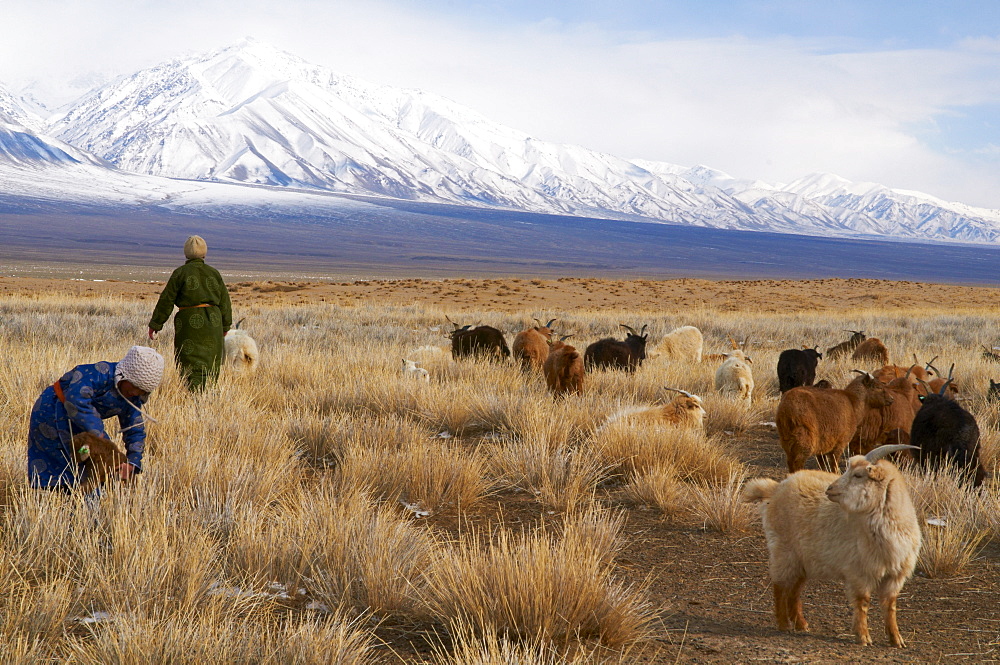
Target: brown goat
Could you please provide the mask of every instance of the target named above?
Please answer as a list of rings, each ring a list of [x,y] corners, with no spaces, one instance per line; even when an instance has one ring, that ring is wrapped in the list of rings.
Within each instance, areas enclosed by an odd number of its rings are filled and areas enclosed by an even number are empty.
[[[877,338],[868,338],[857,346],[851,356],[852,360],[859,361],[872,361],[877,362],[882,366],[889,364],[889,357],[888,350],[882,341]]]
[[[572,346],[566,344],[561,340],[552,344],[548,355],[543,364],[543,370],[548,388],[557,398],[569,392],[582,396],[584,377],[585,373],[583,356]]]
[[[892,404],[893,398],[883,385],[868,373],[854,370],[860,374],[843,389],[806,387],[796,387],[784,393],[777,408],[776,421],[780,443],[785,452],[789,473],[803,469],[807,458],[814,456],[819,458],[820,465],[832,470],[837,469],[837,460],[849,444],[868,409],[883,409]]]
[[[893,398],[892,403],[884,409],[866,409],[848,449],[852,455],[865,454],[881,445],[896,444],[908,444],[913,420],[919,405],[916,389],[908,376],[903,375],[888,382],[886,388]]]
[[[916,385],[921,381],[926,381],[930,380],[931,376],[926,369],[921,367],[916,363],[908,367],[887,364],[873,372],[873,376],[882,383],[889,383],[892,379],[908,376],[911,383]]]
[[[109,477],[113,478],[118,477],[118,470],[121,464],[127,461],[126,456],[111,440],[100,437],[90,432],[80,432],[73,437],[74,457],[82,469],[82,473],[78,476],[82,479],[79,485],[80,491],[87,493],[104,485]]]
[[[543,326],[536,320],[540,325],[522,331],[515,336],[511,346],[512,354],[515,360],[520,362],[523,369],[540,369],[548,355],[552,332],[551,326],[557,319],[552,319]]]

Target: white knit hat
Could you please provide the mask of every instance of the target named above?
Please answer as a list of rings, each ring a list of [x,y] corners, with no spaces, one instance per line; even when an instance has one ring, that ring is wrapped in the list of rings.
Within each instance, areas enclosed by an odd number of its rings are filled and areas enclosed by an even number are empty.
[[[115,384],[123,380],[127,380],[139,389],[149,393],[155,390],[161,382],[164,366],[164,359],[157,351],[149,347],[141,346],[132,346],[121,361],[117,364],[115,372]]]

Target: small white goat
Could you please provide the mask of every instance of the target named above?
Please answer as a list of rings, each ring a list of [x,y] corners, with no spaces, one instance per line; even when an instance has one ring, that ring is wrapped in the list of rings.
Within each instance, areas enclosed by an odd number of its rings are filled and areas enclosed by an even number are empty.
[[[417,366],[416,362],[402,358],[402,370],[404,377],[420,381],[429,382],[430,380],[429,372],[425,369]]]
[[[741,350],[735,349],[726,354],[726,359],[716,372],[715,377],[715,387],[717,391],[735,393],[738,398],[744,400],[749,406],[754,388],[754,381],[751,366],[752,360]]]
[[[671,360],[680,361],[701,362],[703,350],[703,335],[697,327],[691,326],[683,326],[675,329],[664,336],[655,349],[655,354]]]
[[[227,361],[232,365],[249,372],[255,372],[259,362],[259,351],[256,341],[244,330],[239,327],[245,319],[241,319],[226,335],[224,339],[225,352]]]
[[[860,645],[871,645],[867,616],[872,592],[876,592],[885,613],[886,631],[892,646],[905,647],[896,622],[896,603],[899,592],[914,570],[922,540],[918,520],[903,476],[893,464],[881,458],[895,451],[915,447],[904,445],[886,445],[850,459],[843,475],[811,470],[797,471],[780,482],[765,478],[752,479],[743,487],[742,500],[752,503],[758,502],[770,557],[770,574],[773,584],[776,620],[780,630],[809,630],[803,614],[800,593],[807,579],[839,580],[844,582],[848,597],[854,604],[854,631]]]

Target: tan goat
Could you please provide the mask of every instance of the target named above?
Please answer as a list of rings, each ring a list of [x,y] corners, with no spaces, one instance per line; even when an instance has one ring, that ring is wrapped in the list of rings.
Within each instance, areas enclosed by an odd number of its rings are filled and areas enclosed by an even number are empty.
[[[807,459],[815,455],[822,466],[830,470],[838,469],[837,461],[854,436],[866,410],[884,408],[890,405],[893,399],[884,386],[868,373],[854,370],[860,375],[843,389],[807,387],[792,388],[783,394],[777,408],[776,422],[780,443],[785,452],[789,473],[803,469]]]
[[[541,369],[548,355],[552,334],[551,326],[558,319],[551,319],[544,326],[536,319],[538,326],[532,327],[520,332],[515,336],[511,346],[511,353],[515,360],[521,363],[523,369]]]
[[[811,470],[798,471],[779,482],[764,478],[751,480],[744,487],[742,497],[745,502],[758,503],[769,552],[769,569],[773,586],[775,615],[778,628],[785,631],[809,629],[802,610],[800,592],[809,578],[842,581],[854,608],[853,626],[858,642],[865,647],[872,644],[867,618],[872,592],[877,593],[884,612],[886,632],[892,646],[903,648],[905,644],[897,626],[896,605],[899,592],[914,570],[922,541],[919,523],[903,476],[893,464],[881,458],[892,452],[914,446],[883,446],[863,456],[851,457],[843,475]]]
[[[606,424],[609,425],[627,420],[645,423],[675,426],[689,428],[702,428],[704,423],[705,411],[700,397],[685,391],[671,388],[666,389],[680,394],[668,403],[663,405],[629,407],[621,410],[610,416]]]
[[[543,364],[543,371],[548,388],[557,398],[569,392],[582,396],[585,372],[583,356],[572,346],[565,344],[563,340],[552,343],[549,353]]]
[[[848,448],[851,454],[864,454],[877,447],[887,444],[909,444],[911,428],[916,411],[920,408],[916,389],[907,375],[893,379],[886,384],[886,390],[893,397],[891,405],[881,409],[866,409]]]
[[[889,364],[889,356],[888,349],[880,339],[876,338],[868,338],[856,347],[851,356],[852,360],[863,362],[868,361],[876,362],[881,366]]]

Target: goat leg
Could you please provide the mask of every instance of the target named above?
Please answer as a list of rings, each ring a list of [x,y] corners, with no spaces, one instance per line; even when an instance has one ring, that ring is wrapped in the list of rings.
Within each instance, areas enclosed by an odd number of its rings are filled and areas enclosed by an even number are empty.
[[[855,592],[853,600],[854,604],[854,632],[857,637],[859,643],[863,646],[868,646],[872,645],[872,640],[868,628],[868,611],[870,604],[870,593],[866,592]]]

